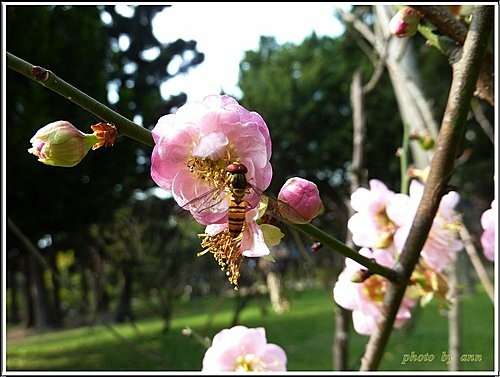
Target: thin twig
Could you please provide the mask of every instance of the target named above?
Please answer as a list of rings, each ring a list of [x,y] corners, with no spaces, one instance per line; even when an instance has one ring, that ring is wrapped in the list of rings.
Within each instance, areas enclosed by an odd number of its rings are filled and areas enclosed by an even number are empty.
[[[400,281],[401,276],[398,272],[390,268],[381,265],[353,250],[343,243],[310,223],[300,224],[289,223],[290,226],[308,235],[312,238],[320,242],[325,246],[353,260],[367,268],[371,272],[382,276],[396,284]]]
[[[457,356],[461,354],[461,335],[460,331],[461,327],[461,298],[459,294],[457,275],[457,255],[452,253],[452,260],[448,267],[447,275],[449,278],[449,289],[448,296],[449,294],[450,307],[448,311],[448,352],[451,358],[448,368],[449,371],[458,371],[460,366],[460,358]]]
[[[472,111],[475,119],[491,142],[493,144],[495,144],[494,135],[494,129],[492,125],[484,113],[478,100],[474,99],[471,104]]]
[[[488,276],[488,274],[478,255],[477,251],[471,239],[470,234],[467,228],[464,225],[460,227],[460,236],[464,244],[464,247],[475,270],[486,292],[493,303],[494,303],[494,288]]]
[[[50,89],[105,121],[115,124],[118,130],[118,135],[123,135],[138,141],[149,146],[154,146],[154,142],[150,131],[143,127],[138,125],[112,110],[78,89],[74,87],[60,78],[52,72],[42,67],[31,64],[10,53],[7,52],[8,67],[16,71]]]

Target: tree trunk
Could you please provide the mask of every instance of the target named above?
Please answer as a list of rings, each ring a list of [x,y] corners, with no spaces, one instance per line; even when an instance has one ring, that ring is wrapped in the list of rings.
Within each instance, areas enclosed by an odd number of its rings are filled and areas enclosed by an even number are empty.
[[[50,316],[49,321],[52,326],[57,327],[61,327],[63,322],[63,313],[61,307],[61,300],[60,295],[61,285],[57,277],[59,272],[57,268],[56,260],[57,256],[55,251],[51,249],[49,261],[52,270],[51,279],[53,288],[52,295],[52,301],[53,305],[50,311]]]
[[[34,301],[35,326],[39,331],[49,327],[49,309],[47,304],[48,300],[47,290],[46,289],[43,278],[43,269],[35,258],[30,255],[29,257],[32,276],[31,285],[29,288]]]
[[[335,307],[335,340],[333,344],[333,358],[334,370],[341,371],[347,370],[347,366],[348,352],[347,352],[349,341],[349,326],[351,319],[351,312],[347,310],[336,304]]]
[[[18,291],[19,289],[17,280],[16,271],[12,269],[7,270],[8,287],[10,290],[10,305],[9,309],[10,311],[10,315],[8,318],[8,322],[16,324],[20,322],[19,314]]]
[[[133,276],[131,263],[125,261],[122,266],[123,270],[123,285],[119,303],[117,309],[115,317],[115,321],[119,323],[123,322],[127,319],[134,321],[134,316],[132,310],[131,302],[132,298],[132,292]]]
[[[96,303],[96,313],[104,313],[108,312],[110,303],[109,296],[106,290],[106,279],[104,271],[102,259],[97,249],[92,246],[89,250],[91,257],[91,268],[93,272],[94,280],[94,292]]]
[[[83,265],[79,270],[80,277],[81,297],[80,304],[78,310],[80,315],[85,317],[92,312],[89,310],[91,307],[90,293],[87,270]]]
[[[25,285],[24,285],[26,304],[25,302],[26,310],[26,327],[30,328],[35,326],[35,303],[34,305],[35,300],[34,295],[32,289],[33,281],[31,262],[31,257],[29,253],[26,253],[24,260],[24,267]]]
[[[279,272],[269,271],[266,276],[268,289],[269,294],[273,310],[277,313],[282,313],[290,309],[290,302],[286,297],[284,284],[281,276]]]

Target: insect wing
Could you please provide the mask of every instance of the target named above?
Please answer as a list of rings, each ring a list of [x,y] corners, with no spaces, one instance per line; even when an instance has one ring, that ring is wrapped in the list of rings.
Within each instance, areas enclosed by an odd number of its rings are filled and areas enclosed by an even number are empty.
[[[191,213],[195,219],[205,216],[211,213],[223,213],[227,210],[229,197],[230,193],[226,190],[224,185],[213,188],[203,193],[181,206],[181,208],[177,211],[177,215],[181,217],[185,216],[187,213]]]
[[[288,203],[268,194],[263,194],[267,201],[267,205],[266,214],[270,215],[273,218],[280,221],[289,222],[291,217],[296,220],[292,222],[306,223],[310,222],[302,216],[297,210],[288,204]]]
[[[269,221],[270,223],[274,223],[278,220],[287,222],[290,217],[304,223],[309,222],[294,208],[287,203],[277,198],[272,193],[265,193],[257,187],[248,182],[248,194],[246,198],[250,209],[259,206],[259,211],[263,210],[267,219],[264,222]],[[256,204],[253,199],[257,200]],[[262,207],[262,203],[264,203],[263,208]]]

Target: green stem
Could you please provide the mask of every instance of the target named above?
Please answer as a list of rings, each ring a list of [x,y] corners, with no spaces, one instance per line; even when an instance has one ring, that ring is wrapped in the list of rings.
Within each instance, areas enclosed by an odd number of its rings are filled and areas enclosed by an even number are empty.
[[[105,106],[88,95],[61,79],[52,72],[41,67],[33,65],[8,52],[7,54],[8,67],[41,84],[57,93],[105,121],[116,125],[119,135],[123,135],[138,141],[153,148],[154,142],[150,131],[143,127],[129,120],[118,113]]]
[[[287,223],[292,227],[304,233],[314,239],[320,242],[325,246],[341,254],[346,257],[351,259],[364,266],[371,272],[385,277],[396,284],[401,280],[398,272],[390,268],[378,264],[371,259],[364,256],[353,250],[346,245],[310,223],[303,224]]]

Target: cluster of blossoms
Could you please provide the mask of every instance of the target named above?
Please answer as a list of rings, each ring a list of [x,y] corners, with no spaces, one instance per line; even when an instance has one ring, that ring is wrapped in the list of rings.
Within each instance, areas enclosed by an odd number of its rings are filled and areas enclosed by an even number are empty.
[[[351,204],[356,213],[348,220],[348,227],[352,234],[353,243],[362,248],[360,253],[387,267],[392,267],[402,250],[423,193],[424,185],[417,180],[411,180],[409,195],[397,194],[390,190],[379,180],[374,179],[370,182],[370,189],[360,188],[353,192],[351,198]],[[410,309],[422,298],[426,301],[434,297],[445,300],[447,289],[446,281],[443,276],[443,272],[452,259],[452,253],[460,251],[463,247],[462,241],[457,237],[461,225],[460,218],[455,209],[460,197],[456,192],[448,192],[442,199],[428,236],[421,252],[421,259],[412,277],[396,318],[395,327],[399,327],[411,317]],[[381,308],[386,289],[387,281],[378,275],[368,275],[360,279],[360,271],[363,271],[362,266],[350,260],[346,260],[346,266],[340,275],[333,291],[335,301],[343,307],[353,311],[353,321],[355,329],[359,334],[370,335],[378,321],[382,317]]]
[[[247,372],[286,371],[287,357],[285,352],[280,346],[267,342],[265,329],[261,327],[257,328],[249,328],[239,325],[228,329],[224,329],[215,335],[213,339],[212,344],[207,350],[202,361],[202,372],[218,372],[222,371]]]
[[[232,97],[225,95],[210,95],[199,101],[188,102],[175,113],[161,117],[152,131],[155,144],[151,160],[151,176],[160,187],[171,192],[178,205],[191,213],[196,221],[207,226],[205,232],[201,234],[203,251],[199,255],[211,253],[228,276],[231,283],[237,288],[239,275],[239,266],[243,257],[265,257],[270,255],[269,247],[278,244],[283,234],[275,226],[265,223],[265,214],[272,212],[292,221],[308,222],[321,211],[322,205],[317,188],[312,182],[297,178],[287,183],[280,192],[277,202],[269,203],[262,193],[269,186],[272,177],[271,156],[271,140],[267,125],[258,113],[245,109]],[[302,197],[302,202],[296,197]],[[293,210],[287,211],[293,205]]]

